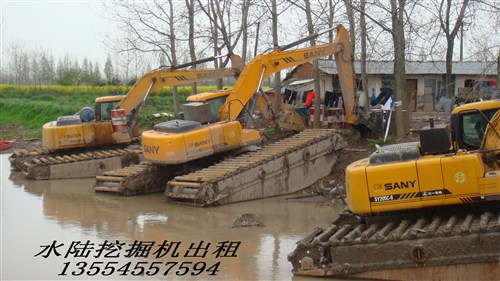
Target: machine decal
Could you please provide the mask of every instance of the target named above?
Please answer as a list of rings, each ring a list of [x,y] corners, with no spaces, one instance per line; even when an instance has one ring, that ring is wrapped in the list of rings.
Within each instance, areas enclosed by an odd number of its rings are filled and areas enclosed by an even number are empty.
[[[467,177],[466,176],[465,174],[461,172],[457,172],[454,176],[455,183],[456,182],[460,184],[461,184],[465,182]]]
[[[432,190],[428,191],[420,192],[421,193],[420,197],[426,197],[437,196],[451,194],[451,192],[449,190],[445,189],[442,189],[438,190]]]
[[[418,192],[414,192],[412,193],[405,193],[401,195],[400,199],[408,199],[418,197],[420,196],[420,193]]]
[[[208,72],[206,73],[201,73],[197,74],[197,79],[207,79],[216,78],[220,77],[220,74],[217,72]]]
[[[370,197],[370,202],[373,203],[398,200],[405,200],[412,199],[421,200],[419,199],[426,200],[423,198],[428,198],[436,196],[443,196],[448,194],[452,194],[449,190],[445,189],[440,189],[438,190],[432,190],[420,192],[412,192],[399,194],[395,194],[380,196],[376,196]]]
[[[175,79],[179,81],[185,81],[188,79],[184,76],[175,76]]]
[[[291,57],[286,57],[282,59],[287,63],[292,63],[296,61]]]
[[[189,142],[188,147],[193,148],[191,147],[196,147],[194,148],[204,145],[209,145],[210,143],[210,139],[206,139],[201,141],[196,141],[192,143],[190,143]]]
[[[386,196],[380,196],[370,197],[370,202],[379,202],[388,201],[397,200],[399,197],[399,195],[388,195]]]
[[[158,154],[159,148],[159,146],[156,146],[143,144],[143,149],[144,153],[157,154]]]
[[[411,180],[409,181],[394,182],[386,183],[384,184],[385,190],[401,189],[406,188],[414,188],[416,180]]]
[[[481,201],[491,201],[498,200],[500,199],[500,195],[488,195],[484,196],[478,196],[468,197],[464,197],[458,198],[464,203],[471,203]]]
[[[67,134],[63,136],[68,139],[77,138],[81,138],[81,134],[79,133],[75,133],[71,134]]]
[[[318,51],[314,51],[307,53],[304,54],[304,59],[307,59],[315,57],[321,57],[325,56],[325,50],[316,50]]]

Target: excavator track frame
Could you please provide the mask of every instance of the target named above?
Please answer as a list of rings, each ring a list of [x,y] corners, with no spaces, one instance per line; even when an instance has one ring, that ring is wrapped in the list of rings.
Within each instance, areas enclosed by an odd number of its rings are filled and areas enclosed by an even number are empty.
[[[225,160],[217,164],[190,174],[178,176],[167,183],[165,194],[168,201],[201,207],[214,206],[269,197],[293,193],[306,188],[322,178],[330,174],[335,164],[338,155],[337,151],[343,148],[346,144],[337,130],[320,130],[310,129],[268,145],[259,150],[247,153],[240,156]]]
[[[500,209],[497,201],[488,204],[461,206],[450,206],[446,208],[433,208],[416,212],[415,210],[370,216],[357,216],[346,210],[326,229],[318,228],[297,243],[297,247],[288,257],[295,275],[316,276],[330,276],[354,278],[378,278],[396,280],[407,280],[414,277],[437,279],[462,279],[461,275],[453,276],[453,269],[460,268],[473,270],[477,275],[468,275],[470,279],[487,279],[493,276],[498,276],[499,270],[500,245],[498,241],[500,237]]]
[[[52,151],[41,149],[31,150],[23,150],[15,151],[9,159],[12,167],[16,170],[20,170],[28,179],[37,180],[60,179],[78,178],[93,177],[100,174],[105,171],[116,169],[134,164],[139,163],[142,158],[142,152],[140,148],[135,146],[128,146],[130,147],[87,150],[74,150],[70,152]]]

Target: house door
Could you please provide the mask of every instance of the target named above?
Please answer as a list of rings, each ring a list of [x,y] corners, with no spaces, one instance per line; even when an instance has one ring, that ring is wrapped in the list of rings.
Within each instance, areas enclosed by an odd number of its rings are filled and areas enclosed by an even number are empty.
[[[415,79],[408,79],[410,80],[406,80],[407,96],[408,106],[408,110],[415,112],[416,110],[416,106],[417,102],[416,98],[417,94],[417,80]]]

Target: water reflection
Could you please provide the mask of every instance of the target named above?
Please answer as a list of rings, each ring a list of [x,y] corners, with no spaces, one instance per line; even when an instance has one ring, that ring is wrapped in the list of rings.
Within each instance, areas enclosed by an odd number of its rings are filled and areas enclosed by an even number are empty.
[[[3,269],[2,278],[11,279],[54,279],[66,260],[53,258],[43,259],[33,257],[39,250],[40,246],[49,244],[54,240],[67,242],[89,240],[97,245],[105,240],[132,243],[136,240],[143,241],[154,241],[157,246],[165,240],[181,242],[179,261],[196,261],[182,256],[192,243],[197,244],[203,241],[211,244],[210,253],[202,260],[209,264],[221,261],[220,272],[212,279],[281,280],[292,279],[291,266],[286,257],[295,248],[295,242],[304,236],[317,226],[327,226],[341,206],[332,207],[328,201],[308,202],[273,198],[204,209],[166,203],[161,193],[135,197],[123,197],[106,194],[94,194],[92,187],[94,179],[83,179],[40,181],[26,180],[21,174],[8,170],[8,155],[0,155],[2,167],[2,234],[3,240],[2,255],[9,258],[2,260]],[[253,213],[264,219],[265,227],[239,228],[230,228],[232,221],[239,215],[245,213]],[[222,241],[241,241],[235,258],[216,258],[211,254],[217,244]],[[170,261],[174,258],[166,256],[160,261]],[[200,275],[198,280],[205,280],[210,276]],[[30,271],[23,270],[26,266],[33,267]],[[21,241],[29,242],[15,244]],[[126,276],[121,279],[131,279]],[[196,278],[191,275],[188,279]],[[113,276],[117,280],[120,276]]]

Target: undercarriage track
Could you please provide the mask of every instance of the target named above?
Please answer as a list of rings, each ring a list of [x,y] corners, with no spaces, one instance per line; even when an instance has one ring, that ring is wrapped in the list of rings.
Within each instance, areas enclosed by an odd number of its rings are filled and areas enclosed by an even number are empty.
[[[221,162],[217,164],[190,174],[178,176],[167,183],[165,194],[168,200],[190,205],[204,207],[244,201],[293,193],[311,185],[320,179],[330,174],[335,164],[338,155],[337,151],[343,148],[346,144],[337,130],[318,130],[310,129],[264,147],[260,150],[244,154]]]
[[[396,280],[418,279],[451,280],[494,279],[499,276],[500,246],[500,219],[498,201],[485,205],[473,205],[435,208],[425,212],[412,210],[394,214],[359,217],[345,210],[327,229],[318,228],[297,243],[297,247],[288,257],[295,275],[316,276],[333,276],[345,278],[376,278]]]
[[[196,206],[211,206],[273,196],[290,193],[303,189],[330,173],[338,156],[336,152],[346,145],[339,132],[334,130],[306,130],[300,133],[266,146],[256,151],[249,152],[236,156],[218,155],[197,160],[180,165],[155,165],[145,162],[125,168],[105,172],[96,178],[95,192],[111,192],[123,195],[133,195],[153,192],[164,191],[168,200]]]
[[[115,169],[137,163],[139,163],[142,156],[142,152],[139,146],[128,146],[130,147],[99,149],[93,149],[66,151],[52,151],[43,149],[25,150],[15,150],[9,158],[13,169],[21,171],[29,179],[37,180],[60,179],[77,178],[94,177],[107,170]]]

